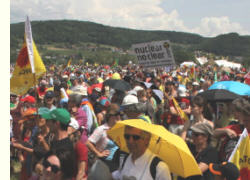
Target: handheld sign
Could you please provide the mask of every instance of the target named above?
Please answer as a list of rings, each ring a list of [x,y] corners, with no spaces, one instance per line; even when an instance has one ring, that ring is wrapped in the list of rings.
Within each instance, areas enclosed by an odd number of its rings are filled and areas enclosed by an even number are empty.
[[[174,66],[175,64],[175,62],[171,47],[170,46],[170,42],[167,40],[163,41],[155,41],[146,43],[134,44],[133,43],[132,48],[134,52],[137,57],[139,64],[140,65],[147,68],[148,67],[155,67]]]

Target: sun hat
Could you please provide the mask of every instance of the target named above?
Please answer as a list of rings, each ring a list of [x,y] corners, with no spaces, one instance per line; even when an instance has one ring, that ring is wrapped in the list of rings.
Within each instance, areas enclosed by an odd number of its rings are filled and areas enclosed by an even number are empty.
[[[237,180],[239,176],[239,171],[238,169],[233,163],[229,162],[224,162],[220,164],[210,163],[209,165],[209,169],[212,174],[221,176],[226,178],[226,180]]]
[[[207,123],[201,122],[203,123],[198,123],[190,127],[192,128],[190,128],[193,132],[198,133],[199,133],[207,135],[212,135],[213,133],[213,129],[211,125]]]
[[[68,124],[70,121],[70,114],[66,109],[62,108],[57,108],[53,110],[48,113],[44,114],[43,113],[43,118],[47,119],[48,120],[54,120],[58,121],[63,124]]]
[[[128,94],[130,95],[126,95],[123,100],[122,102],[122,106],[125,106],[138,103],[139,102],[137,97],[134,95]]]

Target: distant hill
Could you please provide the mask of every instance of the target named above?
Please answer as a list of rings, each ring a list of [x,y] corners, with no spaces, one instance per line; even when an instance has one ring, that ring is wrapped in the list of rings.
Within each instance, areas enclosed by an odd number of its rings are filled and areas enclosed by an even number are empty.
[[[56,21],[32,21],[32,26],[33,38],[39,48],[39,52],[41,52],[43,56],[47,55],[44,48],[47,45],[64,47],[76,47],[80,48],[83,43],[91,43],[103,45],[107,45],[113,47],[121,48],[128,51],[132,44],[152,41],[165,40],[169,40],[171,41],[176,61],[180,62],[194,58],[193,51],[198,50],[213,53],[217,55],[228,56],[233,56],[250,57],[250,36],[240,36],[236,33],[232,33],[218,36],[213,38],[206,38],[196,34],[171,31],[150,31],[121,28],[106,26],[91,22],[65,20],[60,20]],[[23,41],[24,29],[24,23],[10,24],[10,39],[11,61],[15,61],[17,54],[17,48],[19,50]],[[83,52],[79,51],[78,52],[81,56]]]

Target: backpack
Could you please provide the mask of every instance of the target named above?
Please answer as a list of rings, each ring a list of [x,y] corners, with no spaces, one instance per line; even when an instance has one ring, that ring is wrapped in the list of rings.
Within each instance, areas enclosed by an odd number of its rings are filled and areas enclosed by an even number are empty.
[[[159,162],[162,161],[159,157],[155,156],[151,162],[150,167],[150,173],[153,179],[157,178],[156,177],[156,168]],[[122,170],[124,166],[126,161],[129,154],[127,154],[124,158],[123,162],[122,163],[121,170]]]

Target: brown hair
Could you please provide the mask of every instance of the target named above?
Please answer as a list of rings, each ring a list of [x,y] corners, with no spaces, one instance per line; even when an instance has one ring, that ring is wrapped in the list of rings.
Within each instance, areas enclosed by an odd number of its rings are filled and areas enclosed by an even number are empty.
[[[236,99],[232,102],[233,106],[236,110],[241,112],[242,113],[247,116],[250,116],[250,105],[249,101],[243,98],[238,98]]]

